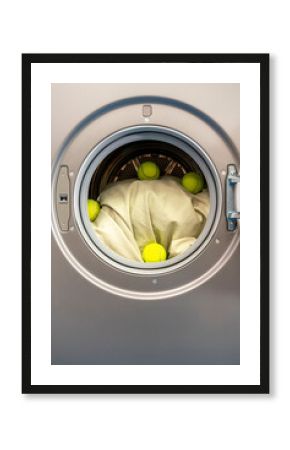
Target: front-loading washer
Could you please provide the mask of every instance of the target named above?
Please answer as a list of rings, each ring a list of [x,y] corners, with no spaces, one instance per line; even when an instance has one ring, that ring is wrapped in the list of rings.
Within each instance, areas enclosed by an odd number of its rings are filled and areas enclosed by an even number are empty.
[[[239,267],[239,213],[238,202],[239,166],[239,84],[52,84],[52,355],[52,364],[240,364]],[[196,242],[183,253],[162,263],[144,263],[129,260],[113,252],[98,239],[92,229],[87,213],[87,197],[96,198],[108,184],[135,177],[138,165],[147,160],[154,160],[161,169],[162,174],[180,177],[192,169],[203,174],[209,194],[210,202],[209,213],[204,227]]]

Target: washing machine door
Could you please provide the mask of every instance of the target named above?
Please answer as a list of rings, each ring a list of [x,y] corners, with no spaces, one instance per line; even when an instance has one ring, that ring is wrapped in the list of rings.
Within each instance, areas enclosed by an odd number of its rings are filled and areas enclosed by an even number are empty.
[[[55,153],[52,172],[52,223],[54,239],[69,263],[88,281],[106,291],[122,297],[142,300],[166,299],[186,293],[205,283],[218,272],[229,261],[239,245],[239,214],[237,202],[237,187],[239,183],[239,153],[236,145],[219,123],[202,111],[194,106],[174,98],[154,96],[136,96],[120,99],[105,105],[83,118],[67,136],[63,144]],[[181,255],[162,263],[147,264],[132,262],[113,253],[96,239],[88,220],[86,205],[94,177],[99,179],[96,189],[100,189],[111,180],[118,160],[119,167],[125,167],[120,155],[134,164],[136,158],[128,156],[130,146],[139,151],[137,160],[145,152],[144,143],[148,146],[157,145],[165,149],[161,157],[171,156],[165,166],[180,166],[183,171],[188,160],[203,173],[210,194],[210,212],[203,230],[194,245]],[[101,167],[105,168],[97,178],[96,174]],[[105,165],[108,159],[111,165]]]

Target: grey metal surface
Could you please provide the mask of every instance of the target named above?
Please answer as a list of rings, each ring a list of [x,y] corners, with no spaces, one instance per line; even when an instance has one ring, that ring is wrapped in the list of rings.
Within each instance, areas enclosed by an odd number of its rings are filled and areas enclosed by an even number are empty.
[[[52,242],[52,364],[239,364],[239,338],[240,334],[239,321],[239,253],[237,249],[234,258],[214,277],[209,282],[187,294],[170,299],[150,302],[127,299],[112,295],[87,282],[81,275],[77,273],[60,252],[54,240]]]
[[[194,262],[171,274],[156,276],[141,276],[114,269],[99,259],[84,242],[71,215],[69,232],[61,233],[61,240],[53,233],[52,242],[52,364],[239,364],[240,345],[239,280],[239,228],[233,232],[227,232],[225,197],[227,164],[239,164],[239,153],[230,148],[222,137],[199,117],[183,111],[150,102],[153,106],[149,124],[176,129],[197,141],[212,159],[219,174],[222,188],[223,210],[218,227],[206,249]],[[154,84],[106,85],[62,85],[52,86],[52,157],[55,162],[57,153],[69,132],[91,111],[110,102],[130,96],[143,95],[171,96],[181,101],[191,103],[212,117],[232,138],[236,149],[239,145],[239,86],[219,84],[173,85]],[[143,124],[142,105],[132,104],[123,109],[110,112],[87,125],[85,133],[80,133],[71,140],[69,153],[58,160],[58,164],[67,165],[70,171],[70,178],[73,189],[76,176],[87,154],[96,144],[118,129]],[[104,283],[102,290],[93,282],[96,275]],[[85,277],[75,268],[78,263],[86,268]],[[69,258],[65,257],[62,241],[70,251]],[[152,301],[136,301],[137,298],[145,298]]]

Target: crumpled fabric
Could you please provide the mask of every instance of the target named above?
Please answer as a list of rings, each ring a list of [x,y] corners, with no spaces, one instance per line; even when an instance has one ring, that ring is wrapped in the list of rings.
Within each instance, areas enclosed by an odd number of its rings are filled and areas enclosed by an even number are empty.
[[[178,255],[186,250],[195,242],[202,230],[209,212],[210,203],[207,189],[195,195],[188,192],[182,187],[180,180],[169,176],[165,176],[158,180],[143,181],[137,180],[127,180],[111,184],[99,195],[98,200],[102,207],[98,216],[92,225],[98,238],[114,252],[123,257],[133,261],[142,262],[142,251],[145,245],[152,242],[157,242],[163,245],[167,252],[167,257],[171,258]]]

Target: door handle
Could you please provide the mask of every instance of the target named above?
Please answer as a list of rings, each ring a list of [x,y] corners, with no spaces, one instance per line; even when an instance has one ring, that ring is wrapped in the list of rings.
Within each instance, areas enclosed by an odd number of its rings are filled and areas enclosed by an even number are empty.
[[[238,220],[240,219],[240,212],[237,208],[236,194],[237,192],[237,184],[240,183],[240,176],[235,165],[231,164],[227,166],[226,189],[226,213],[227,227],[228,231],[233,231],[237,228],[238,224]]]

